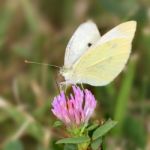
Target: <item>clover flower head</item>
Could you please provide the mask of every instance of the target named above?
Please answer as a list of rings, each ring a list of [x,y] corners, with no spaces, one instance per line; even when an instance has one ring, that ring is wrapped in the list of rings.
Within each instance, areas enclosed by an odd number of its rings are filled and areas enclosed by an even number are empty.
[[[71,96],[68,98],[66,97],[64,92],[62,91],[59,95],[55,97],[52,103],[52,109],[51,109],[54,115],[60,120],[66,124],[66,126],[78,126],[82,125],[86,123],[88,123],[88,121],[92,114],[96,106],[96,101],[94,95],[87,89],[82,90],[78,87],[76,86],[72,86],[73,92],[74,93],[69,95]]]

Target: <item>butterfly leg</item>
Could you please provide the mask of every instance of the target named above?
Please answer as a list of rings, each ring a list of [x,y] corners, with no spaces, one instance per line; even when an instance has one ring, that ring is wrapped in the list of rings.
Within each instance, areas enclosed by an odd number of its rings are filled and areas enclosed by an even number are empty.
[[[82,90],[84,90],[84,87],[82,82],[81,85]]]
[[[62,82],[60,82],[59,85],[60,91],[64,91],[62,90],[66,89],[66,81]]]
[[[70,84],[71,86],[70,82],[64,81],[65,82],[60,82],[59,85],[62,92],[62,90],[65,91],[66,94],[67,89],[69,86]]]

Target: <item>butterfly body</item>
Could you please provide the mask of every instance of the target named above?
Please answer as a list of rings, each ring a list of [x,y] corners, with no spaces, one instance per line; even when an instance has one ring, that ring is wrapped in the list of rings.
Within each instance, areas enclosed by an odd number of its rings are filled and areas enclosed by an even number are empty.
[[[60,71],[60,73],[64,76],[65,80],[66,83],[75,84],[80,83],[84,83],[89,84],[95,86],[101,86],[106,85],[115,79],[115,78],[123,69],[129,57],[131,50],[131,44],[136,28],[136,23],[135,21],[131,21],[121,24],[118,26],[114,28],[103,36],[101,37],[99,32],[98,29],[94,23],[90,21],[83,24],[78,28],[73,36],[70,41],[66,49],[64,66]],[[92,33],[94,34],[89,34]]]

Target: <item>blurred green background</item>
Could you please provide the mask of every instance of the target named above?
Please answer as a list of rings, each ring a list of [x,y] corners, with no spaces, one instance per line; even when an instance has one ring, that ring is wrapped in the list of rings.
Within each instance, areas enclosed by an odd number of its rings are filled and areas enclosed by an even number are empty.
[[[100,30],[101,34],[103,34],[120,23],[129,20],[136,20],[138,25],[136,35],[133,44],[132,53],[126,68],[112,83],[104,87],[96,87],[86,86],[93,91],[98,101],[98,104],[95,117],[98,120],[111,118],[119,122],[115,129],[105,137],[106,150],[150,150],[150,61],[150,0],[59,0],[1,0],[0,3],[0,149],[5,150],[62,150],[62,145],[55,145],[55,141],[65,136],[64,130],[54,128],[53,124],[56,119],[52,114],[50,110],[50,106],[54,96],[59,93],[55,82],[58,78],[58,70],[46,66],[29,64],[24,63],[25,59],[62,66],[64,57],[65,48],[69,39],[77,27],[83,22],[90,19],[96,22]]]

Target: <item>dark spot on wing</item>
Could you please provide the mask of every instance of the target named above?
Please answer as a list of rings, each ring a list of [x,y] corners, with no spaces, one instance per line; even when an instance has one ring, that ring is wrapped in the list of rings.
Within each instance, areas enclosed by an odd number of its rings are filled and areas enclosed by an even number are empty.
[[[91,47],[92,45],[92,43],[88,43],[88,47]]]

